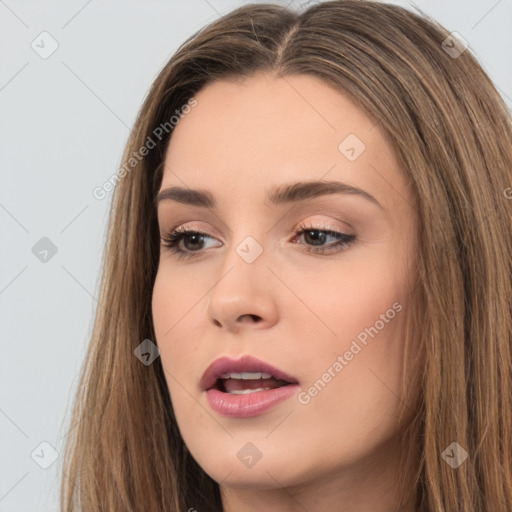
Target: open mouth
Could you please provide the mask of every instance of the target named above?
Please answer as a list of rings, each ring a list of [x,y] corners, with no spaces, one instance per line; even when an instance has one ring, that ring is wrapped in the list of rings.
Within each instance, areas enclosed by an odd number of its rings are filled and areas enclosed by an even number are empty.
[[[206,398],[211,408],[216,412],[226,417],[247,418],[259,415],[271,410],[280,403],[292,397],[297,391],[299,387],[296,379],[273,365],[248,354],[246,354],[236,359],[228,356],[222,356],[215,360],[205,371],[200,381],[200,388],[206,392]]]
[[[226,373],[220,376],[216,381],[213,387],[219,391],[232,394],[248,394],[256,392],[276,389],[291,384],[287,380],[274,378],[271,374],[258,372],[243,372],[241,373]]]

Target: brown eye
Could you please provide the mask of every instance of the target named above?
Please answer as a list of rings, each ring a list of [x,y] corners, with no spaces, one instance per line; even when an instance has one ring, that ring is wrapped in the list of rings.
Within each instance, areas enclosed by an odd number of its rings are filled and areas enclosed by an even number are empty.
[[[165,248],[176,254],[181,258],[194,256],[194,253],[201,253],[206,239],[211,237],[205,233],[182,228],[179,228],[172,231],[167,235],[161,238],[162,244]],[[180,248],[179,244],[183,240],[184,249]]]
[[[311,226],[301,226],[295,231],[295,235],[304,237],[305,242],[299,244],[304,245],[313,246],[306,249],[310,252],[321,254],[338,252],[349,246],[355,241],[356,237],[355,235],[351,235],[331,230],[322,229]],[[324,245],[329,237],[334,238],[336,241],[327,245]]]

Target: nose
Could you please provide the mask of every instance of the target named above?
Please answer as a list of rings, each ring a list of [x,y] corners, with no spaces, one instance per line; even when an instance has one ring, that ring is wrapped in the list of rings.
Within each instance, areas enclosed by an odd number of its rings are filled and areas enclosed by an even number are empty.
[[[207,312],[210,321],[217,327],[233,333],[238,332],[242,329],[254,328],[261,329],[268,328],[276,323],[278,314],[275,292],[276,287],[271,284],[275,277],[268,267],[265,251],[255,260],[250,263],[242,258],[233,248],[224,259],[220,275],[209,296]]]

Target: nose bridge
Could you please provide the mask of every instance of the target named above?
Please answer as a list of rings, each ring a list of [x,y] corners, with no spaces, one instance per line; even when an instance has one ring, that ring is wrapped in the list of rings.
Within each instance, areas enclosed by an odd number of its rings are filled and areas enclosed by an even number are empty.
[[[254,235],[247,235],[238,242],[232,245],[224,256],[218,281],[213,287],[210,294],[208,304],[208,314],[216,325],[229,326],[245,318],[262,319],[266,322],[274,321],[276,303],[272,295],[272,289],[268,287],[268,279],[272,276],[267,267],[268,258],[263,246],[263,241],[258,241]],[[234,232],[234,239],[238,235]],[[260,239],[263,235],[257,235]]]
[[[241,212],[233,225],[232,232],[232,239],[224,263],[226,271],[233,266],[247,265],[241,268],[249,273],[255,266],[261,273],[262,261],[267,259],[267,255],[264,250],[264,245],[268,246],[268,228],[261,220],[261,215],[256,223],[254,221],[255,217],[259,217],[256,213],[252,213],[245,209],[245,213],[241,207],[239,210]]]
[[[220,289],[224,286],[232,288],[232,292],[241,293],[245,290],[251,290],[254,294],[258,287],[258,283],[263,283],[269,277],[265,274],[271,274],[266,267],[267,260],[267,256],[263,246],[263,242],[260,243],[253,235],[247,235],[241,239],[241,241],[230,246],[223,259],[221,272],[219,276],[220,280],[214,288]]]

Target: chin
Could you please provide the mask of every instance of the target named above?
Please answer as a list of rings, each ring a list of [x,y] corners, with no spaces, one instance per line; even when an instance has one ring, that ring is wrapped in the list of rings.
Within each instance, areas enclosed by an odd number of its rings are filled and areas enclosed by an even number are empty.
[[[247,442],[241,442],[237,440],[233,440],[230,449],[217,445],[214,453],[204,454],[200,457],[195,457],[195,453],[190,451],[202,469],[214,480],[223,486],[234,488],[261,490],[300,485],[311,476],[311,468],[300,467],[297,463],[299,458],[296,450],[292,453],[288,453],[278,446],[271,446],[268,441],[255,441],[261,448],[261,457],[257,460],[257,451]],[[250,459],[252,453],[253,460]]]

